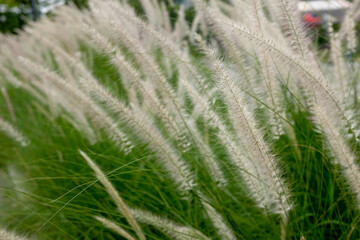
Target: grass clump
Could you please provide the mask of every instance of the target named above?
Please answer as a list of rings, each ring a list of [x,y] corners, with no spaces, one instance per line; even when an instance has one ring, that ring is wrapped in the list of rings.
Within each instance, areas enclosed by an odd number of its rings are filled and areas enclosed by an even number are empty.
[[[342,28],[335,34],[329,24],[330,56],[325,62],[311,40],[291,2],[280,0],[274,5],[268,1],[194,1],[192,23],[186,20],[187,11],[183,6],[177,7],[176,20],[169,18],[168,5],[161,1],[140,1],[145,16],[139,14],[125,1],[89,1],[89,9],[80,10],[67,6],[60,8],[55,19],[43,19],[16,36],[1,36],[0,75],[3,99],[0,103],[0,143],[4,146],[0,154],[1,211],[0,222],[3,227],[39,239],[226,239],[356,239],[360,237],[358,228],[360,199],[359,136],[358,59],[347,60],[344,53],[355,52],[357,40],[352,27],[358,4],[348,11]],[[13,236],[7,229],[2,233]]]

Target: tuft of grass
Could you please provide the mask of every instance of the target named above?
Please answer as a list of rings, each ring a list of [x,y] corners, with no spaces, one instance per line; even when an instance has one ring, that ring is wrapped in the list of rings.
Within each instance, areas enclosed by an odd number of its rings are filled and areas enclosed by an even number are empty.
[[[181,240],[210,239],[359,239],[360,173],[358,162],[360,134],[359,111],[359,59],[344,54],[351,52],[355,57],[357,41],[354,21],[359,4],[354,2],[338,32],[329,22],[327,30],[330,48],[324,53],[317,49],[290,0],[279,0],[275,5],[270,1],[215,0],[211,1],[193,0],[193,7],[188,9],[158,0],[140,1],[141,13],[133,8],[132,1],[89,1],[89,8],[81,10],[67,6],[62,7],[52,19],[42,19],[15,36],[0,36],[0,83],[2,91],[0,107],[0,225],[5,239],[23,239],[18,234],[23,233],[36,239],[177,239]]]

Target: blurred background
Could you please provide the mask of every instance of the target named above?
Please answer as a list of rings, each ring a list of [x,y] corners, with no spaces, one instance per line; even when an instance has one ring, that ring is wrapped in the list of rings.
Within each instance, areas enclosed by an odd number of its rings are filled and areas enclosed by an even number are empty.
[[[0,0],[0,32],[13,32],[17,29],[21,28],[28,20],[36,20],[40,17],[48,14],[57,7],[62,5],[72,3],[81,8],[86,7],[87,0]],[[303,20],[305,24],[311,27],[319,27],[327,21],[330,21],[340,23],[345,13],[349,6],[349,2],[353,2],[350,0],[309,0],[305,1],[298,1],[298,9],[304,17]],[[184,4],[187,8],[191,8],[191,0],[163,0],[169,7],[175,7],[180,4]],[[133,0],[129,2],[136,7],[140,4],[141,0]],[[359,15],[359,19],[360,21],[360,13]]]
[[[17,30],[22,28],[28,21],[36,20],[42,16],[50,14],[52,10],[59,6],[66,4],[72,3],[79,7],[86,7],[86,0],[0,0],[0,32],[7,33],[16,33]]]
[[[15,34],[25,26],[30,21],[35,21],[43,16],[52,16],[52,10],[64,4],[74,4],[80,8],[87,8],[87,0],[0,0],[0,33],[8,33]],[[298,1],[298,10],[301,14],[304,26],[309,29],[315,43],[316,41],[319,48],[328,48],[328,38],[326,31],[327,22],[331,21],[336,32],[340,27],[346,12],[349,8],[351,0],[307,0],[305,1]],[[178,8],[181,3],[186,7],[186,20],[190,22],[193,20],[194,15],[194,11],[192,7],[191,0],[163,0],[168,7],[168,11],[173,22],[177,17]],[[141,5],[141,0],[130,0],[129,2],[138,12],[142,12]],[[360,30],[360,11],[356,13],[357,22],[356,27],[358,33]],[[276,4],[276,0],[274,0],[274,4]]]

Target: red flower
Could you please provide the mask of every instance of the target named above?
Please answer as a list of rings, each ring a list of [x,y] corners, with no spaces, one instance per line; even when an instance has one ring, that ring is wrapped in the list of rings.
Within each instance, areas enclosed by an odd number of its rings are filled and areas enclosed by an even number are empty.
[[[321,21],[320,17],[315,16],[310,13],[308,13],[303,16],[303,20],[306,26],[309,27],[318,27],[316,26],[320,25]]]

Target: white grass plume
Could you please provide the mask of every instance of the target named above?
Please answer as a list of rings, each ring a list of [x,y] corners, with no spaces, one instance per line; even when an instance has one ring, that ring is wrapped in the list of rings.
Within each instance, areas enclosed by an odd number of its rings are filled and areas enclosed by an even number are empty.
[[[1,71],[4,75],[4,79],[6,75],[6,77],[5,81],[8,83],[9,83],[16,88],[22,88],[31,94],[39,100],[44,103],[48,102],[47,101],[34,87],[27,83],[22,81],[11,71],[4,65],[1,62],[0,64],[0,73]]]
[[[309,40],[306,36],[303,25],[300,19],[301,19],[300,15],[297,10],[296,2],[288,0],[280,0],[279,9],[282,16],[282,24],[285,31],[285,34],[289,40],[291,46],[294,52],[309,61],[315,62],[314,56],[312,54],[309,50]]]
[[[173,34],[174,35],[177,42],[179,43],[189,34],[190,30],[188,25],[185,19],[185,6],[182,4],[181,4],[178,11],[178,15]]]
[[[357,17],[355,12],[360,10],[360,2],[358,1],[354,1],[346,12],[339,31],[339,37],[346,40],[347,47],[348,53],[355,53],[358,41],[356,29],[356,19],[358,19],[358,15]]]
[[[349,185],[351,189],[354,194],[357,201],[357,208],[360,209],[360,169],[356,161],[356,157],[348,145],[344,140],[344,134],[339,127],[339,123],[334,119],[332,117],[327,110],[320,106],[315,106],[315,115],[314,120],[318,123],[326,138],[327,143],[330,151],[333,154],[335,163],[339,165],[341,168],[342,173],[346,181]]]
[[[83,151],[79,150],[79,152],[96,174],[96,176],[101,183],[103,184],[107,192],[111,197],[117,206],[119,211],[123,214],[126,219],[136,233],[140,240],[146,240],[145,236],[142,231],[141,228],[135,219],[129,208],[126,203],[125,203],[121,197],[118,192],[105,175],[92,159],[89,158]]]
[[[208,144],[203,138],[200,134],[195,128],[195,124],[190,122],[190,120],[189,119],[188,124],[191,132],[195,143],[198,149],[201,158],[202,158],[206,168],[207,168],[210,176],[217,185],[217,186],[221,188],[227,185],[229,183],[228,182],[223,171],[222,171],[220,163],[214,154],[212,150]]]
[[[129,233],[124,229],[114,222],[107,219],[103,217],[97,216],[95,216],[95,219],[103,224],[105,227],[110,229],[117,233],[121,236],[125,238],[127,240],[135,240],[135,238],[130,235],[132,234]]]
[[[148,211],[143,210],[136,208],[132,208],[131,211],[136,219],[141,222],[147,224],[151,225],[159,229],[176,240],[210,240],[210,238],[206,236],[198,230],[191,227],[181,225],[171,220],[161,216],[152,213]]]
[[[292,54],[271,41],[256,33],[252,32],[245,27],[227,21],[223,21],[224,24],[231,27],[241,34],[257,42],[260,47],[265,46],[268,50],[268,51],[281,59],[290,67],[297,70],[297,71],[302,78],[301,83],[304,88],[310,104],[313,107],[310,109],[315,116],[313,121],[318,124],[324,133],[330,146],[330,150],[334,154],[336,158],[335,162],[341,165],[347,171],[343,171],[343,175],[348,182],[355,195],[358,196],[360,192],[355,180],[358,179],[358,172],[357,165],[353,162],[354,156],[348,149],[348,145],[343,138],[342,129],[347,129],[353,124],[350,122],[346,122],[345,116],[345,112],[342,105],[334,91],[321,72],[317,69],[297,57],[292,56]]]
[[[336,77],[336,82],[339,86],[342,99],[344,99],[347,97],[348,89],[345,71],[346,66],[342,51],[341,40],[339,36],[339,34],[334,32],[333,23],[329,21],[327,23],[327,30],[330,40],[330,52],[331,60],[333,64],[334,73],[333,73]]]
[[[152,37],[160,42],[160,46],[170,51],[172,56],[180,61],[185,63],[183,68],[186,72],[186,76],[190,77],[198,76],[197,71],[187,62],[191,61],[182,52],[175,43],[166,37],[166,33],[160,31],[155,29],[132,14],[130,14],[123,10],[118,8],[128,19],[142,29],[146,30]],[[203,147],[201,140],[198,136],[197,130],[192,128],[188,125],[186,121],[183,121],[183,125],[187,128],[190,135],[199,149],[205,157],[205,160],[208,164],[210,171],[216,182],[217,182],[221,185],[227,184],[226,183],[225,179],[217,163],[213,160],[207,157],[210,153],[210,149]],[[173,103],[173,107],[179,112],[177,115],[177,119],[184,119],[184,113],[182,112],[178,102],[175,97],[171,94],[167,94],[167,95]],[[97,34],[98,42],[101,42],[104,47],[108,45],[105,40],[98,35]],[[135,43],[127,43],[128,47],[132,50]],[[176,129],[175,125],[175,134],[180,131]],[[149,64],[150,60],[149,59],[147,65],[152,65],[154,64]],[[119,6],[114,5],[114,9]],[[121,33],[127,38],[125,33]],[[198,85],[203,86],[203,84],[201,83]],[[195,79],[200,79],[197,77],[195,77]],[[167,89],[166,84],[165,85],[165,89]],[[166,116],[165,113],[161,115]],[[118,25],[117,28],[121,28]],[[180,127],[182,124],[180,121]],[[153,71],[156,73],[157,71]]]
[[[119,119],[130,126],[145,142],[149,144],[149,149],[156,152],[158,156],[158,158],[163,164],[176,184],[179,186],[179,190],[184,193],[192,189],[195,185],[194,175],[191,173],[190,166],[182,159],[181,155],[165,138],[158,128],[154,123],[154,121],[150,118],[140,109],[133,105],[131,109],[123,104],[108,91],[95,81],[83,81],[88,90],[95,95],[96,98],[105,102],[108,107],[115,113],[118,114]]]
[[[199,93],[188,81],[183,81],[183,85],[184,85],[189,95],[192,99],[195,105],[195,109],[198,109],[199,113],[197,114],[202,114],[206,121],[209,125],[217,130],[217,135],[221,141],[223,145],[226,150],[230,160],[233,165],[240,174],[244,180],[247,186],[251,196],[254,197],[259,206],[264,207],[266,204],[266,198],[264,194],[264,190],[261,186],[263,185],[259,180],[257,175],[257,171],[253,163],[247,155],[245,149],[239,142],[238,136],[227,126],[223,122],[216,112],[212,109],[208,99],[204,96],[199,94]]]
[[[29,140],[25,137],[24,137],[22,133],[21,133],[11,124],[6,121],[0,117],[0,131],[7,135],[10,138],[19,144],[24,147],[28,145],[29,144]]]
[[[264,136],[260,129],[256,126],[256,122],[253,114],[249,111],[242,92],[231,77],[228,70],[222,61],[218,59],[214,50],[208,47],[208,48],[204,50],[210,61],[211,67],[218,83],[218,87],[220,88],[229,107],[230,116],[234,125],[234,127],[243,145],[249,154],[249,156],[253,162],[244,170],[259,178],[260,182],[255,185],[264,186],[259,188],[252,185],[247,187],[256,189],[255,192],[261,192],[260,196],[256,198],[261,206],[261,202],[265,201],[265,206],[271,211],[285,216],[291,208],[290,198],[290,193],[281,177],[281,172],[275,158],[271,152],[269,147],[265,141]],[[260,199],[266,196],[264,200]],[[252,164],[254,167],[249,168]]]
[[[340,115],[340,119],[344,117],[344,110],[337,96],[322,72],[315,66],[310,63],[305,61],[299,57],[294,55],[288,50],[276,44],[271,40],[258,33],[253,32],[246,27],[228,19],[221,18],[220,22],[230,27],[245,38],[252,40],[260,47],[263,47],[272,55],[274,60],[279,63],[285,63],[289,68],[298,73],[300,81],[300,85],[304,88],[308,98],[308,101],[316,102],[321,101],[325,105],[331,106],[334,112],[337,110]]]
[[[180,71],[186,72],[188,78],[195,80],[199,88],[206,90],[207,88],[204,84],[202,79],[197,72],[196,68],[190,64],[191,61],[189,57],[181,48],[177,43],[173,41],[171,37],[167,32],[160,29],[155,29],[155,27],[147,23],[138,17],[132,12],[126,11],[126,9],[121,8],[113,2],[111,2],[110,6],[117,10],[120,13],[130,22],[140,29],[146,32],[148,37],[155,40],[153,41],[157,43],[157,45],[163,49],[163,52],[175,59]],[[135,50],[134,52],[139,52],[139,49],[143,49],[139,46],[134,49],[133,47],[136,42],[134,42],[132,47],[129,46],[131,44],[128,44],[128,47]],[[116,31],[121,31],[121,26],[117,25]],[[142,57],[148,62],[147,65],[152,63],[145,59],[146,55]],[[129,34],[123,33],[125,37]],[[154,69],[155,74],[158,70]],[[162,79],[161,82],[165,82]]]
[[[269,116],[269,124],[270,124],[274,139],[278,139],[284,133],[284,129],[282,119],[284,115],[281,110],[281,102],[279,98],[281,87],[281,83],[277,80],[271,64],[271,56],[265,51],[261,47],[254,50],[258,52],[258,63],[260,66],[260,70],[263,80],[264,90],[264,94],[259,94],[267,96],[265,101],[271,109],[266,109]],[[256,26],[261,34],[267,36],[266,28],[264,23],[268,22],[265,17],[262,9],[263,7],[261,3],[257,0],[252,0],[250,4],[252,7],[257,22]]]
[[[272,137],[276,140],[282,135],[284,134],[284,125],[283,121],[284,115],[281,105],[280,95],[281,85],[280,81],[276,79],[276,75],[271,64],[271,56],[261,48],[254,48],[254,52],[256,53],[257,65],[259,65],[259,70],[261,77],[262,84],[254,84],[255,80],[254,79],[255,75],[249,71],[248,67],[243,66],[252,66],[248,63],[246,64],[239,53],[242,46],[236,46],[233,39],[234,37],[233,33],[228,31],[212,19],[217,15],[222,13],[213,8],[208,9],[205,5],[204,8],[207,13],[209,21],[213,24],[211,27],[216,35],[218,35],[221,42],[224,42],[224,44],[229,56],[236,54],[236,56],[230,59],[238,59],[236,62],[241,69],[242,77],[246,80],[248,87],[244,88],[251,93],[253,93],[262,101],[269,106],[265,109],[266,115],[268,115],[270,128],[272,131]],[[239,3],[241,1],[234,1],[235,6],[245,5],[243,7],[248,8],[252,19],[256,19],[254,22],[254,28],[263,35],[270,36],[269,29],[273,30],[273,28],[269,27],[269,22],[265,16],[262,2],[257,0],[250,0]],[[259,106],[263,109],[263,104]],[[253,85],[259,85],[254,88]]]
[[[88,28],[92,36],[99,46],[112,56],[112,61],[118,68],[120,74],[124,75],[126,80],[130,82],[130,84],[136,86],[138,90],[142,95],[144,99],[144,104],[147,108],[147,110],[158,115],[160,119],[177,141],[179,146],[184,152],[188,151],[190,145],[188,137],[184,131],[184,127],[176,121],[172,115],[172,110],[166,104],[162,104],[157,96],[153,87],[150,83],[146,82],[141,79],[140,75],[130,62],[127,61],[125,57],[119,50],[115,48],[111,42],[98,32],[94,29]]]
[[[133,38],[130,33],[123,30],[120,24],[110,19],[102,13],[94,10],[95,14],[98,14],[99,18],[104,20],[112,26],[113,26],[116,32],[121,36],[120,41],[133,53],[143,72],[147,77],[146,81],[151,81],[150,87],[153,88],[153,92],[158,91],[160,92],[162,100],[162,104],[161,108],[165,108],[157,112],[163,114],[159,117],[164,117],[165,123],[175,131],[175,135],[180,143],[180,146],[184,146],[184,153],[189,149],[189,141],[184,133],[181,133],[183,128],[187,130],[187,134],[191,135],[191,134],[185,120],[186,117],[181,104],[178,100],[174,90],[170,85],[153,57],[146,51],[143,43]],[[134,13],[130,13],[121,8],[117,4],[110,1],[110,6],[123,14],[130,21],[135,24],[138,28],[147,30],[147,32],[156,34],[158,32],[143,21],[135,16]],[[105,41],[104,37],[100,35],[93,35],[102,46],[103,49],[109,41]],[[164,31],[163,33],[166,37],[168,33]],[[121,63],[119,59],[117,59],[117,63]],[[169,113],[165,114],[164,115],[164,110]],[[170,116],[173,120],[166,118]],[[110,49],[107,46],[107,51]],[[116,56],[120,58],[120,55]],[[169,122],[169,120],[174,122]]]
[[[260,194],[261,190],[257,187],[260,187],[254,182],[258,181],[254,173],[257,171],[249,169],[253,164],[246,155],[242,145],[240,144],[236,134],[224,124],[222,120],[218,115],[212,108],[205,96],[200,95],[189,82],[185,81],[183,83],[189,95],[192,99],[195,105],[195,109],[198,109],[199,113],[197,114],[202,114],[207,123],[212,127],[217,130],[217,135],[221,141],[229,156],[231,162],[236,168],[242,176],[249,187],[249,190],[253,192],[255,191],[254,195]],[[261,198],[257,198],[260,202],[260,199],[265,199],[262,197]]]
[[[42,83],[37,80],[33,79],[33,84],[36,84],[37,87],[45,93],[52,91],[51,93],[59,97],[64,97],[63,100],[69,99],[73,102],[73,106],[67,105],[70,112],[75,112],[80,110],[78,109],[84,109],[88,114],[88,115],[94,122],[103,127],[104,130],[108,135],[115,143],[116,145],[120,146],[120,150],[127,154],[131,152],[133,145],[125,134],[119,128],[117,123],[102,109],[90,98],[86,95],[74,85],[62,79],[56,74],[51,72],[44,67],[34,63],[29,60],[24,58],[20,58],[20,63],[27,67],[30,71],[47,80]],[[60,98],[59,104],[63,103]],[[70,108],[75,108],[74,111]]]
[[[158,25],[167,30],[165,31],[171,32],[171,24],[168,11],[167,11],[165,3],[163,2],[160,3],[158,0],[140,0],[142,6],[146,14],[148,21],[149,21],[154,25]]]
[[[228,227],[224,218],[218,213],[214,207],[212,207],[207,198],[202,194],[200,194],[200,196],[201,202],[208,216],[217,230],[219,235],[220,235],[221,239],[226,240],[235,240],[237,239],[234,234],[232,230]]]
[[[27,240],[27,238],[20,236],[14,233],[1,228],[0,229],[0,239],[3,240]]]
[[[167,97],[173,101],[175,101],[175,94],[171,86],[170,86],[155,60],[149,55],[148,51],[146,51],[142,43],[135,39],[128,33],[124,31],[122,26],[117,22],[110,19],[105,15],[93,8],[94,13],[100,18],[115,28],[116,33],[120,34],[121,38],[119,40],[123,42],[127,46],[131,52],[136,53],[142,53],[134,55],[140,64],[144,72],[152,81],[158,88],[165,97]],[[122,9],[119,5],[111,1],[108,1],[112,4],[110,6],[117,10],[129,19],[137,23],[147,26],[144,22],[139,19],[131,12],[129,13],[126,9]]]
[[[233,34],[225,29],[222,24],[215,20],[219,16],[222,14],[218,9],[209,9],[208,5],[201,1],[197,0],[193,0],[196,6],[199,5],[197,8],[205,17],[206,21],[209,25],[209,27],[214,33],[217,37],[219,42],[225,50],[228,57],[237,68],[240,72],[244,79],[246,83],[244,87],[247,90],[252,93],[256,93],[257,86],[253,80],[255,73],[249,65],[245,54],[246,50],[240,48],[236,45],[235,40]],[[236,1],[235,6],[239,9],[243,8],[244,3],[242,0],[240,6],[236,5],[239,1]]]
[[[336,97],[333,92],[320,70],[297,56],[295,56],[287,49],[275,44],[272,40],[265,37],[261,34],[254,32],[250,30],[246,27],[228,19],[221,18],[223,19],[217,20],[217,21],[230,27],[235,31],[247,39],[251,40],[255,43],[260,47],[264,47],[274,58],[278,62],[284,63],[290,68],[297,72],[301,77],[303,85],[308,85],[308,87],[316,87],[320,94],[324,95],[336,108],[339,108],[338,102]],[[313,96],[311,92],[308,96]]]

